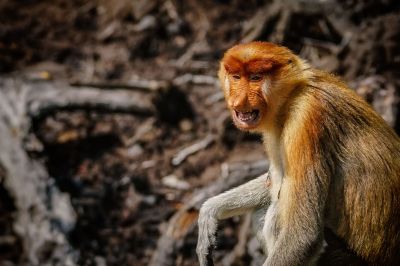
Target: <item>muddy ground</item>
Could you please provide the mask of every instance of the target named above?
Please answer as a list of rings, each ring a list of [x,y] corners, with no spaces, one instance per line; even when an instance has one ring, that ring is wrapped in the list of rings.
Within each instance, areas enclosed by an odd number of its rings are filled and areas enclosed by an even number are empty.
[[[294,6],[291,1],[276,1],[268,4],[261,1],[210,0],[204,1],[149,1],[63,0],[47,1],[20,0],[0,2],[0,72],[5,75],[16,74],[28,80],[61,80],[73,85],[115,86],[128,87],[139,80],[149,80],[171,84],[168,88],[149,93],[156,111],[153,116],[124,113],[100,112],[89,109],[57,111],[34,120],[29,135],[35,142],[28,154],[43,161],[50,175],[60,190],[69,194],[77,217],[76,226],[68,235],[78,265],[148,265],[156,249],[158,238],[162,235],[171,216],[184,205],[196,190],[211,184],[221,175],[221,165],[255,161],[265,157],[259,137],[239,132],[232,124],[215,80],[219,59],[227,48],[242,40],[270,40],[280,42],[310,61],[313,65],[339,74],[373,104],[396,130],[400,132],[399,106],[400,66],[400,27],[400,5],[395,1],[356,1],[311,1],[309,5]],[[13,213],[18,211],[6,189],[0,185],[0,265],[24,265],[20,238],[12,230]],[[222,222],[215,257],[220,266],[227,253],[234,248],[239,237],[238,232],[245,222],[245,218],[235,218]],[[195,250],[197,232],[193,229],[183,240],[180,250],[173,255],[175,265],[192,265],[196,263]],[[173,163],[174,158],[182,149],[206,138],[208,145],[179,163]],[[247,247],[230,265],[249,265],[256,260]],[[189,77],[189,82],[180,83],[175,79],[186,74],[196,75],[208,79],[197,82]],[[262,12],[270,16],[267,20]]]

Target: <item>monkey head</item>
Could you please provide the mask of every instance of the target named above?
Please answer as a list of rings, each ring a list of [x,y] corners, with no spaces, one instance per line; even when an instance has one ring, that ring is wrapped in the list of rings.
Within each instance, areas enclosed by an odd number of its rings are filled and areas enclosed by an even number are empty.
[[[225,96],[226,101],[234,122],[237,127],[242,130],[253,131],[262,131],[262,127],[266,124],[268,117],[273,117],[283,103],[290,92],[303,78],[300,70],[304,64],[299,58],[294,56],[288,49],[271,43],[259,42],[252,42],[245,44],[240,44],[233,47],[226,52],[220,64],[219,77]]]

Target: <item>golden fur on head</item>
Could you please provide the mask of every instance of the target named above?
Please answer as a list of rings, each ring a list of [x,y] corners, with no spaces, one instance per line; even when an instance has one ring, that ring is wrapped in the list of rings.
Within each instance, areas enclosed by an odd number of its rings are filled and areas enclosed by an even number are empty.
[[[305,82],[308,77],[308,72],[309,66],[295,55],[288,49],[284,47],[270,43],[262,42],[255,42],[251,43],[237,45],[228,50],[221,61],[219,73],[219,78],[221,82],[229,108],[233,113],[234,109],[242,111],[260,110],[260,123],[254,126],[245,126],[234,119],[235,124],[240,128],[244,130],[249,130],[262,131],[261,125],[265,125],[275,116],[285,100],[294,88]],[[254,75],[261,78],[258,80],[253,80]]]

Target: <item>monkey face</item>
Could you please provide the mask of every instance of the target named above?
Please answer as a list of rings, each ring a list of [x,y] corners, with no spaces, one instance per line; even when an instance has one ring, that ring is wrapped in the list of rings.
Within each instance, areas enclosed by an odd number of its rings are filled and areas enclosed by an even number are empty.
[[[246,73],[237,72],[233,73],[227,73],[225,78],[226,86],[226,98],[228,106],[231,112],[232,117],[235,124],[239,129],[246,130],[256,130],[262,121],[268,108],[263,94],[263,90],[267,89],[269,81],[268,80],[268,76],[264,73]]]
[[[233,47],[226,52],[220,64],[219,78],[223,88],[227,105],[231,112],[234,123],[240,130],[258,131],[262,131],[262,126],[268,118],[277,108],[285,98],[284,95],[289,91],[288,87],[293,87],[288,80],[286,73],[292,73],[291,69],[292,65],[292,57],[290,51],[283,47],[270,43],[252,42],[254,43],[242,44]],[[291,75],[290,80],[294,80]],[[274,101],[269,100],[274,98]]]

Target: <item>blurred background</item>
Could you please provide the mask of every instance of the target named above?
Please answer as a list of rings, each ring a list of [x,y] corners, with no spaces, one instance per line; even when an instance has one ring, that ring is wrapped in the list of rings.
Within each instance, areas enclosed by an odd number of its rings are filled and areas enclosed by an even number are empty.
[[[218,62],[224,51],[236,43],[263,40],[283,44],[318,68],[338,74],[372,105],[396,131],[400,133],[400,2],[396,0],[367,1],[357,0],[275,0],[268,1],[208,0],[0,0],[0,265],[196,265],[197,218],[199,205],[207,198],[265,172],[267,167],[260,137],[240,132],[232,125],[216,77]],[[215,259],[217,265],[261,265],[263,257],[251,231],[251,220],[249,214],[221,222]]]

